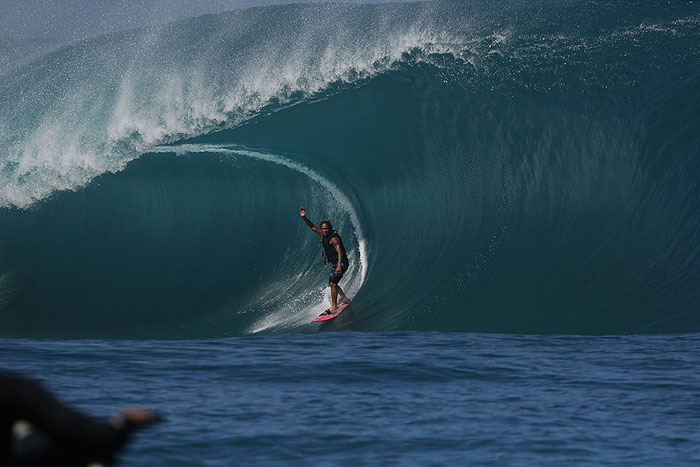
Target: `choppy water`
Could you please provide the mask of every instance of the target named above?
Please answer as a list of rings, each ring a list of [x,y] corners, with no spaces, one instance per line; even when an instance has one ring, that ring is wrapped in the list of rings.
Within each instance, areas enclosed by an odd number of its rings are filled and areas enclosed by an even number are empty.
[[[185,341],[62,341],[0,340],[2,365],[39,377],[65,400],[96,415],[106,416],[119,407],[138,405],[158,408],[168,418],[164,424],[138,435],[123,457],[124,465],[474,465],[696,465],[700,459],[700,432],[696,423],[700,409],[698,335],[575,337],[412,332],[408,333],[327,333]]]

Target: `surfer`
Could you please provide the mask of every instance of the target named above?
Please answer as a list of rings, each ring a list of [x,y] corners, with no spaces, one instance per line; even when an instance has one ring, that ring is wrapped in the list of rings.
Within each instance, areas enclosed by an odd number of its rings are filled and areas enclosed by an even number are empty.
[[[337,231],[333,230],[330,220],[323,220],[320,224],[320,228],[315,226],[306,216],[305,207],[300,208],[300,214],[305,223],[315,232],[322,236],[322,243],[327,260],[332,265],[331,274],[329,278],[329,283],[331,290],[331,307],[321,314],[321,316],[330,315],[337,313],[337,298],[339,294],[341,298],[340,304],[348,304],[350,301],[338,284],[340,280],[349,267],[349,261],[342,240]]]
[[[127,409],[113,416],[109,422],[100,423],[60,402],[38,382],[13,373],[0,371],[0,466],[50,466],[81,467],[91,464],[112,465],[115,461],[115,455],[127,442],[130,434],[136,429],[145,427],[161,420],[159,416],[153,412],[137,408]]]

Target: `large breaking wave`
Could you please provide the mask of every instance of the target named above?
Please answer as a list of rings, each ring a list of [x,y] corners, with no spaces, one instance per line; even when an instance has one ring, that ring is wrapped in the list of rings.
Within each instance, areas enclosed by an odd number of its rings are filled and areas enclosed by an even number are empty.
[[[530,333],[617,333],[699,331],[700,248],[700,7],[691,3],[543,2],[500,6],[486,2],[373,5],[278,6],[211,15],[150,29],[113,34],[71,44],[4,74],[0,83],[0,335],[82,337],[208,337],[264,332],[313,331],[310,319],[327,305],[328,294],[318,238],[297,218],[303,204],[314,222],[330,216],[350,248],[353,265],[346,284],[355,300],[342,319],[321,329],[386,330],[439,330]]]

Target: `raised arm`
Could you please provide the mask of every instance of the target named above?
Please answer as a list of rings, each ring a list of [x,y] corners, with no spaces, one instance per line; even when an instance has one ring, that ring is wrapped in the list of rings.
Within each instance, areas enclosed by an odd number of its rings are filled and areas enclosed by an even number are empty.
[[[323,235],[320,229],[313,224],[310,220],[306,218],[306,212],[304,207],[300,208],[300,215],[306,224],[315,232],[322,236],[324,236]]]

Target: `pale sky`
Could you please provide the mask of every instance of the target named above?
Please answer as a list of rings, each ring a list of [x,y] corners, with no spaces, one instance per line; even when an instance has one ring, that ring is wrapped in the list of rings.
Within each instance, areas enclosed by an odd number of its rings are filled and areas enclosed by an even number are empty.
[[[56,40],[74,40],[113,31],[134,28],[154,24],[165,23],[189,17],[247,7],[287,3],[319,3],[339,0],[0,0],[0,36],[16,39],[38,38]],[[342,0],[346,3],[377,3],[409,0]]]

